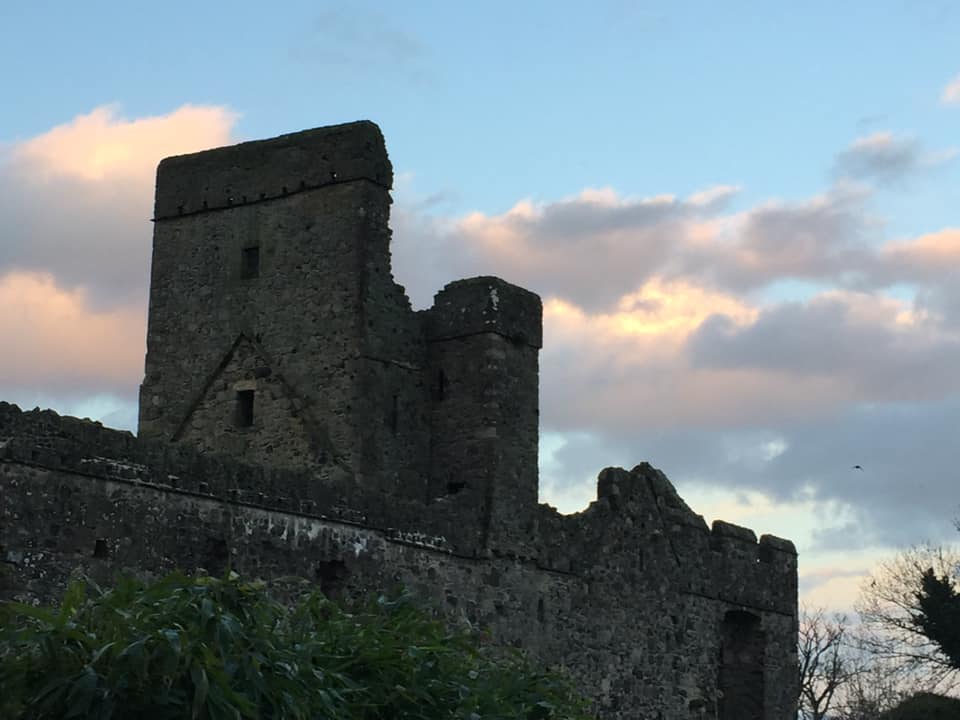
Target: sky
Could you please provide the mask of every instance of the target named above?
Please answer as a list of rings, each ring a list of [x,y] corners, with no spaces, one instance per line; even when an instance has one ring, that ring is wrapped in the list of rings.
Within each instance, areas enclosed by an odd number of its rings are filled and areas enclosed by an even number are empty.
[[[648,461],[665,472],[696,512],[795,540],[800,554],[801,600],[814,607],[850,608],[865,573],[898,549],[922,542],[953,542],[960,510],[957,430],[960,418],[960,8],[952,2],[626,2],[342,3],[290,0],[272,10],[253,2],[50,2],[0,3],[0,54],[6,99],[0,117],[0,398],[136,429],[136,392],[143,370],[154,173],[164,156],[358,119],[373,119],[383,130],[396,174],[392,212],[394,275],[420,309],[450,280],[491,273],[540,293],[544,302],[544,346],[541,356],[541,500],[573,513],[592,501],[599,469]]]

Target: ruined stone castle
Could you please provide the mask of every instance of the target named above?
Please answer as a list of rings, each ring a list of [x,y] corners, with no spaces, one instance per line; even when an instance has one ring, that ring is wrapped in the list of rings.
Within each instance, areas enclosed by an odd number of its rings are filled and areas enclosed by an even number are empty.
[[[568,516],[538,502],[538,352],[541,345],[541,301],[535,294],[490,276],[452,282],[438,293],[430,309],[416,313],[391,273],[389,215],[392,170],[378,127],[363,121],[166,159],[158,168],[146,368],[140,395],[139,436],[46,411],[25,412],[0,402],[0,598],[53,599],[76,571],[107,580],[119,571],[234,570],[248,577],[307,576],[333,594],[404,585],[429,607],[487,627],[495,641],[571,674],[605,719],[793,720],[796,695],[797,565],[792,543],[719,521],[710,528],[679,497],[666,477],[648,464],[600,472],[596,500],[583,512]]]

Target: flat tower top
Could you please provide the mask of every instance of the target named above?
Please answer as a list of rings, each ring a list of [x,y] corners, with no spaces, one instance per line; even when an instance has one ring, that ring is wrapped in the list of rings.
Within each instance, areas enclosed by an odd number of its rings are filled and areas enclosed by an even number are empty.
[[[307,130],[270,139],[249,142],[164,159],[158,166],[154,219],[162,220],[273,199],[320,186],[363,179],[389,189],[392,185],[392,168],[379,127],[369,120]]]

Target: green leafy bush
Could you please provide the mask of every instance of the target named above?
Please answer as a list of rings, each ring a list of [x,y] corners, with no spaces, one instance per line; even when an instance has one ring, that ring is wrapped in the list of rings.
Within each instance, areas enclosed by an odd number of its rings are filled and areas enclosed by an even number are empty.
[[[127,578],[105,593],[89,583],[73,582],[57,609],[9,603],[0,607],[0,717],[42,720],[67,718],[224,719],[426,720],[460,718],[467,720],[574,720],[588,717],[583,705],[563,680],[530,668],[518,657],[482,647],[469,633],[453,631],[415,608],[406,598],[377,598],[355,607],[342,608],[317,592],[299,589],[290,602],[277,602],[262,584],[243,582],[235,576],[220,579],[173,574],[151,585]]]

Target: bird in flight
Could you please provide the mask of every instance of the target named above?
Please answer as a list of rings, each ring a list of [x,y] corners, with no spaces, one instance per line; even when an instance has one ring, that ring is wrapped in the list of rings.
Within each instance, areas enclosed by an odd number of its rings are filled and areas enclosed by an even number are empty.
[[[861,465],[857,464],[853,466],[852,465],[852,469],[863,471],[863,469]]]

